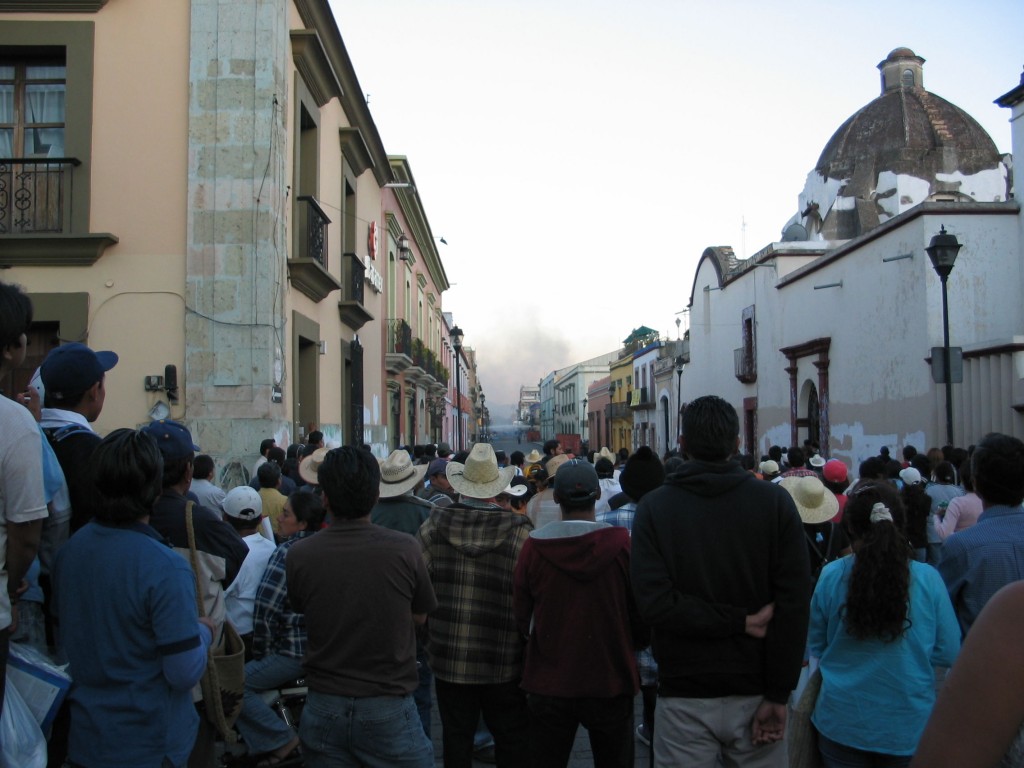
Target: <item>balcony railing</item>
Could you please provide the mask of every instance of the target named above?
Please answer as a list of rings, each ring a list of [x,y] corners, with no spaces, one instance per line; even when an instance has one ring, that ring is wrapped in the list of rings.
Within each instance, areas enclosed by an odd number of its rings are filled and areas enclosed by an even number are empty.
[[[391,319],[387,321],[388,327],[388,345],[387,352],[390,354],[402,354],[412,359],[412,333],[411,328],[407,322],[401,319]]]
[[[71,217],[72,168],[82,164],[77,158],[0,158],[0,234],[69,233]]]
[[[645,410],[653,409],[655,405],[653,401],[649,399],[647,387],[640,387],[633,390],[630,400],[630,407],[634,409]]]
[[[628,404],[623,402],[617,402],[606,406],[606,417],[612,419],[633,419]]]
[[[329,219],[316,201],[314,197],[306,195],[295,198],[299,204],[298,218],[300,258],[310,258],[317,262],[326,270],[328,266],[327,259],[328,249],[327,238]]]
[[[749,349],[742,347],[734,350],[735,375],[738,380],[744,383],[752,383],[756,382],[756,368],[753,355]]]
[[[356,302],[362,306],[364,300],[365,273],[366,269],[360,258],[354,253],[344,253],[343,257],[342,292],[343,300]]]

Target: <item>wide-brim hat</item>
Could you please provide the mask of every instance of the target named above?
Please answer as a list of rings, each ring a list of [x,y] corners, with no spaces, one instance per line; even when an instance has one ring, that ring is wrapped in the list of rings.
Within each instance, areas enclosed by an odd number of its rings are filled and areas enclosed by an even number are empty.
[[[302,459],[299,465],[299,473],[302,479],[311,485],[319,485],[318,471],[326,456],[330,449],[325,447],[316,450]]]
[[[397,449],[381,462],[380,498],[391,498],[399,496],[413,489],[423,480],[428,468],[428,464],[413,465],[408,453],[403,449]]]
[[[524,484],[518,485],[512,485],[510,484],[503,489],[500,493],[513,497],[520,497],[526,495],[529,490],[528,486]]]
[[[529,454],[525,456],[524,461],[527,464],[532,464],[537,463],[542,461],[543,456],[535,447]]]
[[[616,462],[618,457],[606,446],[602,446],[599,452],[595,456],[595,465],[598,458],[605,458],[612,462],[613,466]]]
[[[508,486],[515,475],[515,467],[499,468],[493,448],[489,443],[476,443],[464,463],[450,461],[446,469],[446,475],[449,482],[458,493],[471,498],[482,499],[494,498]]]
[[[835,517],[839,510],[839,502],[835,495],[827,489],[819,478],[812,476],[791,476],[783,479],[780,485],[788,491],[794,500],[802,521],[806,524],[812,525],[826,522]]]
[[[544,466],[547,472],[549,478],[554,477],[561,466],[571,460],[569,456],[564,454],[560,454],[550,458]]]
[[[814,454],[808,461],[809,466],[819,469],[823,468],[826,463],[826,459],[818,454]]]

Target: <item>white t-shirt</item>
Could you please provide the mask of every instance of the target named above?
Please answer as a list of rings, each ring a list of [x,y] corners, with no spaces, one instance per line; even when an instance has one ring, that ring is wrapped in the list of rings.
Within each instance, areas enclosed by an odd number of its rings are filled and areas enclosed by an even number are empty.
[[[276,548],[275,544],[259,533],[242,537],[250,551],[243,561],[238,574],[232,584],[224,591],[227,617],[241,636],[253,632],[253,613],[255,596],[268,562]]]
[[[0,631],[11,624],[11,608],[7,590],[6,552],[7,548],[7,524],[28,522],[47,517],[47,511],[43,481],[42,456],[42,439],[38,426],[27,409],[6,397],[0,396]]]

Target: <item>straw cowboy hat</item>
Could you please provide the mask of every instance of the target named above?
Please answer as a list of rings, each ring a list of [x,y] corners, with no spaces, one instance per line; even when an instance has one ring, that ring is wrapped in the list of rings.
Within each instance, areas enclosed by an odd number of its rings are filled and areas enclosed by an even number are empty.
[[[810,476],[791,476],[783,479],[780,484],[784,488],[790,493],[793,498],[803,523],[811,525],[829,521],[838,513],[839,503],[835,495],[824,486],[820,479]]]
[[[554,477],[558,470],[558,468],[570,460],[570,456],[563,454],[559,454],[559,455],[552,457],[545,466],[549,478]]]
[[[595,455],[594,459],[596,464],[597,459],[601,458],[605,458],[611,461],[614,466],[617,460],[617,456],[606,446],[602,446],[599,452]]]
[[[320,448],[302,459],[299,466],[299,473],[303,480],[312,485],[318,485],[318,471],[326,456],[330,449],[326,448]]]
[[[527,465],[541,462],[544,457],[535,447],[524,459],[524,461]]]
[[[446,475],[449,482],[456,491],[462,495],[477,499],[489,499],[495,497],[509,485],[515,474],[515,467],[498,468],[496,456],[492,446],[488,443],[475,443],[465,463],[450,461],[446,469]]]
[[[381,498],[391,498],[399,496],[416,487],[423,479],[428,468],[427,464],[413,465],[408,452],[402,449],[395,449],[380,465],[381,477],[379,494]]]

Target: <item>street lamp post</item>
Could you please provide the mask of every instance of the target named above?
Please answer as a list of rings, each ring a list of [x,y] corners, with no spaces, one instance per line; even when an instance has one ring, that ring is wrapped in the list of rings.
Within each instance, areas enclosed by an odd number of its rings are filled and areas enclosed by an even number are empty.
[[[480,397],[480,422],[479,426],[480,430],[478,437],[481,442],[486,442],[486,412],[485,403],[486,399],[485,395],[481,390]]]
[[[681,355],[676,358],[675,365],[675,370],[677,374],[677,449],[679,444],[678,439],[681,432],[681,414],[682,410],[681,395],[681,378],[685,365],[683,361],[683,357]]]
[[[583,442],[587,442],[587,434],[586,430],[588,425],[588,419],[587,406],[588,400],[586,396],[582,400],[581,436]]]
[[[455,394],[457,410],[456,434],[457,438],[456,442],[458,452],[463,449],[461,422],[461,401],[460,384],[461,352],[463,337],[463,331],[457,326],[453,326],[450,331],[450,338],[455,354]]]
[[[950,352],[947,281],[961,247],[955,235],[948,234],[943,225],[940,229],[940,233],[932,238],[926,250],[934,268],[940,279],[942,288],[943,337],[943,374],[945,386],[946,435],[947,444],[953,445],[953,431],[952,382]]]

